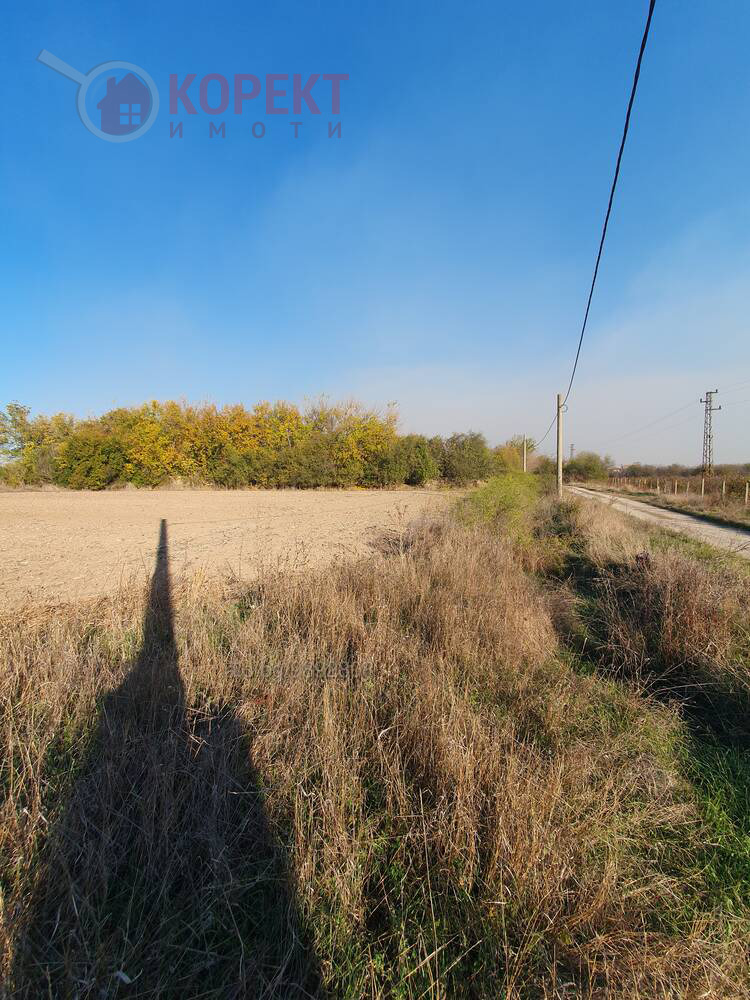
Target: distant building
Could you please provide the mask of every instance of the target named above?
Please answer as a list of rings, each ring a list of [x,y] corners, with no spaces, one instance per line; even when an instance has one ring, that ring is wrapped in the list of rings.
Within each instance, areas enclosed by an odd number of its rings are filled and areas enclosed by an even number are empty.
[[[115,77],[108,77],[106,95],[96,104],[101,113],[101,131],[112,135],[123,135],[139,129],[148,116],[151,106],[151,95],[146,85],[131,72],[117,82]]]

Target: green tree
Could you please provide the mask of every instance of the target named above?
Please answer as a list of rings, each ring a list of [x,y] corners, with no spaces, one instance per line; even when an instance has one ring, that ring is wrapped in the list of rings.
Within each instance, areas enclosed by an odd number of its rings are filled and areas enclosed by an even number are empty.
[[[89,427],[82,429],[70,436],[62,447],[57,469],[58,482],[73,489],[85,489],[100,490],[117,481],[123,473],[126,458],[123,446],[117,439],[107,437],[99,428]]]
[[[581,452],[576,457],[565,464],[565,472],[568,479],[582,481],[606,479],[613,464],[611,457],[607,455],[601,456],[593,452]]]
[[[483,434],[474,432],[454,434],[444,442],[444,448],[442,466],[442,474],[445,479],[458,485],[462,485],[487,478],[491,472],[492,464],[492,457]]]
[[[20,458],[24,447],[30,438],[30,422],[29,418],[30,408],[16,402],[8,403],[5,410],[0,412],[0,453],[11,460]]]
[[[421,435],[412,434],[399,438],[393,450],[392,461],[393,469],[391,482],[402,482],[414,486],[419,486],[430,480],[436,479],[440,474],[440,467],[432,452],[428,440]]]

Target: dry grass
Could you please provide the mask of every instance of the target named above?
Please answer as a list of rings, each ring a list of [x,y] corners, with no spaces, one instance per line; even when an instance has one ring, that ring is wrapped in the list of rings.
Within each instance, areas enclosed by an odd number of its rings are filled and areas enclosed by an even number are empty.
[[[649,547],[649,532],[645,526],[631,518],[626,518],[610,507],[594,502],[581,502],[577,500],[566,502],[570,520],[570,530],[575,532],[583,545],[586,558],[599,567],[633,559]]]
[[[0,939],[7,997],[317,997],[636,998],[747,997],[747,963],[728,920],[695,907],[701,880],[690,861],[700,850],[702,829],[695,797],[677,765],[682,725],[676,713],[595,676],[582,676],[559,648],[545,593],[528,571],[529,557],[497,530],[438,519],[394,536],[379,556],[296,574],[266,572],[249,592],[198,577],[169,583],[165,541],[147,600],[133,590],[93,603],[17,613],[0,624],[3,800],[0,818]]]
[[[702,698],[707,709],[712,698],[715,703],[716,724],[736,722],[750,735],[747,717],[750,706],[750,576],[734,569],[729,561],[713,558],[696,559],[689,551],[663,543],[663,537],[599,504],[586,502],[574,505],[572,516],[581,554],[593,570],[593,630],[602,640],[604,658],[617,672],[657,690],[674,692],[689,699]]]
[[[750,677],[740,663],[742,652],[740,638],[747,628],[746,611],[750,597],[750,581],[718,569],[696,565],[695,561],[677,552],[642,553],[620,571],[602,578],[602,606],[611,636],[611,654],[623,668],[642,674],[656,667],[661,674],[708,673],[717,683],[722,679],[748,685]]]

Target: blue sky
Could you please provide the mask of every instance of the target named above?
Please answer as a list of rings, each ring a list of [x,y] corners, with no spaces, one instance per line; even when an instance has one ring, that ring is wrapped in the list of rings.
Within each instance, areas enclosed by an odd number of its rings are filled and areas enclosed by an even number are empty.
[[[153,398],[224,402],[354,396],[375,407],[398,401],[404,429],[433,433],[474,428],[496,442],[518,431],[538,436],[550,422],[556,392],[565,388],[580,326],[646,9],[646,0],[487,2],[213,4],[31,3],[8,9],[2,46],[6,100],[0,183],[2,193],[0,405],[15,398],[42,412],[64,410],[84,415]],[[750,416],[750,224],[748,119],[750,6],[743,0],[713,4],[658,0],[582,361],[567,416],[567,440],[626,459],[700,461],[702,390],[719,387],[724,410],[716,418],[716,460],[747,460]],[[169,116],[169,73],[184,74],[204,74],[343,73],[340,138],[327,138],[329,114],[267,117],[262,107],[236,115]],[[154,128],[134,142],[109,144],[88,133],[75,114],[76,86],[35,61],[43,47],[83,72],[106,60],[126,60],[147,69],[159,88],[161,107]],[[639,434],[627,433],[693,400],[695,405]],[[209,138],[209,121],[226,121],[226,138]],[[184,138],[169,139],[170,121],[184,120]],[[263,140],[249,134],[256,119],[267,125]],[[288,120],[304,121],[296,141]]]

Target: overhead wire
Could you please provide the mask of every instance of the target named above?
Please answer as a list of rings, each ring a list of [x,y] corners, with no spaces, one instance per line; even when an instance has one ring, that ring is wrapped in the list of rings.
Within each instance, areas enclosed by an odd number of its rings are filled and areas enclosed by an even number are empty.
[[[611,187],[590,289],[570,379],[562,406],[566,404],[571,392],[579,361],[601,260],[620,170],[622,158],[629,129],[631,115],[640,76],[642,62],[648,38],[656,0],[650,0],[646,23],[641,42],[626,113],[624,126]],[[556,414],[543,436],[536,442],[537,446],[543,442],[549,434],[557,418]]]
[[[696,411],[696,413],[692,414],[687,418],[662,428],[663,431],[668,431],[697,421],[698,420],[702,419],[702,414]]]
[[[644,52],[646,47],[656,0],[650,0],[649,10],[641,43],[626,114],[624,127],[618,154],[597,256],[574,363],[568,387],[563,402],[563,406],[567,401],[570,395],[578,364],[601,260],[613,203],[630,122],[631,114],[636,94]]]
[[[643,431],[650,429],[665,420],[682,412],[695,405],[696,400],[691,400],[690,402],[660,417],[656,418],[648,423],[609,440],[607,446],[617,443],[622,440],[637,435]]]
[[[623,440],[637,435],[646,430],[650,429],[665,420],[695,405],[695,399],[676,409],[655,419],[640,427],[636,428],[608,441],[607,446],[618,443]],[[743,382],[735,383],[724,389],[720,390],[720,394],[724,396],[729,393],[739,391],[744,388],[750,386],[750,380]],[[722,404],[724,408],[745,403],[750,402],[750,398],[743,400],[731,400]],[[665,430],[670,428],[661,428]]]
[[[750,380],[740,381],[742,382],[733,383],[728,386],[724,387],[721,391],[722,393],[726,393],[750,386]]]

